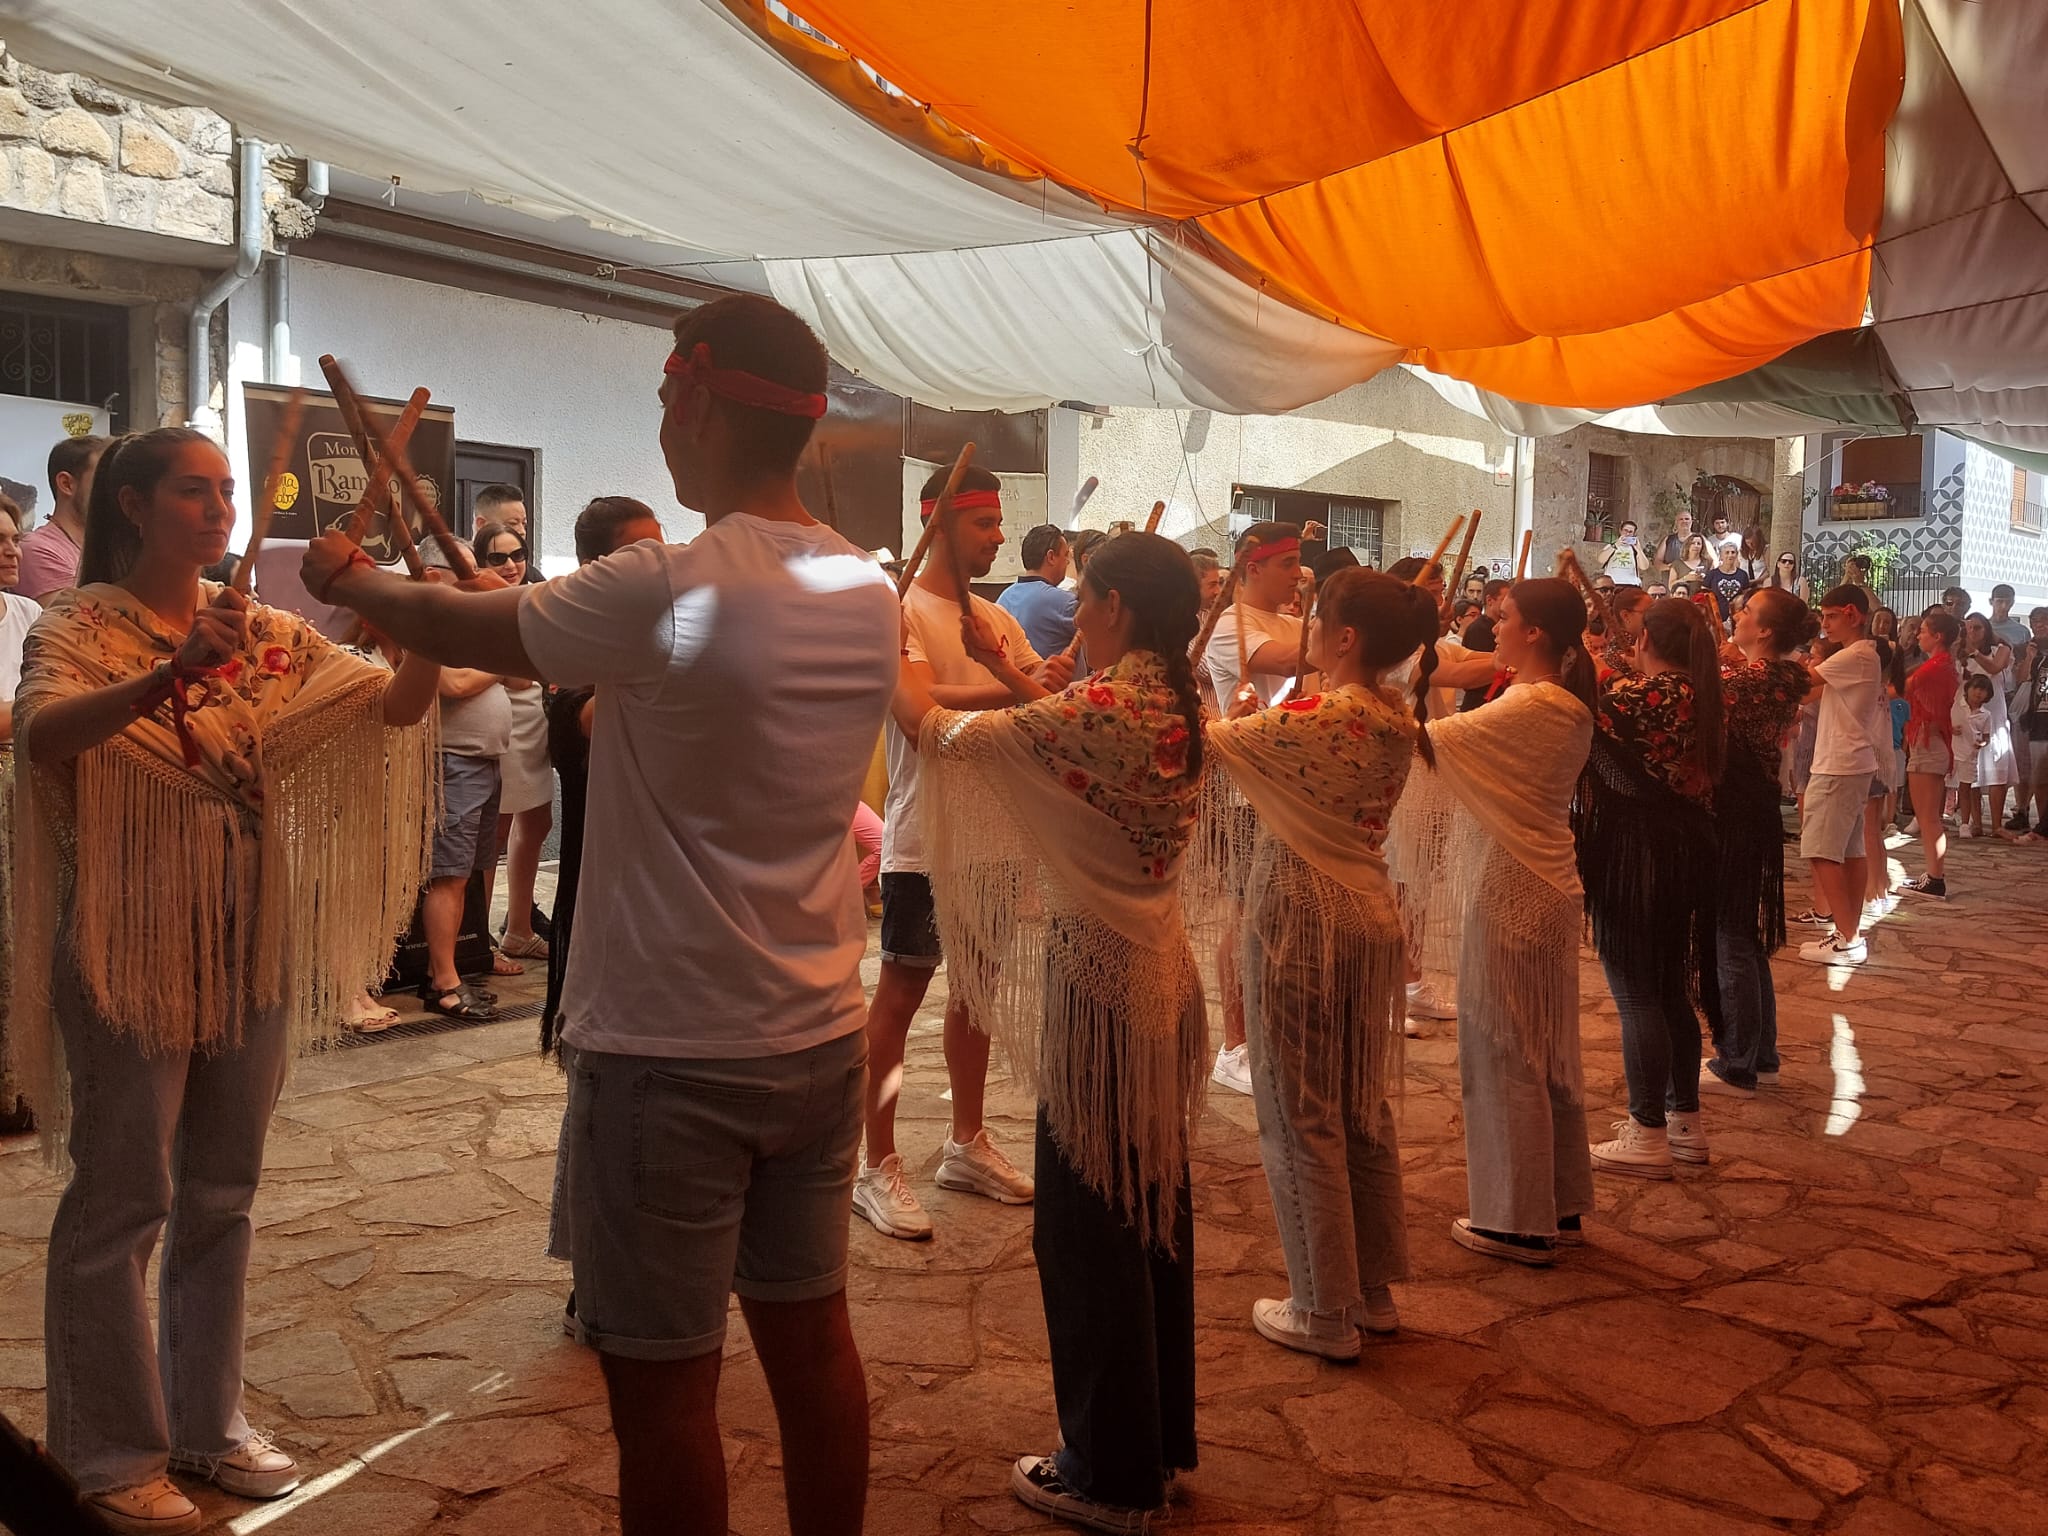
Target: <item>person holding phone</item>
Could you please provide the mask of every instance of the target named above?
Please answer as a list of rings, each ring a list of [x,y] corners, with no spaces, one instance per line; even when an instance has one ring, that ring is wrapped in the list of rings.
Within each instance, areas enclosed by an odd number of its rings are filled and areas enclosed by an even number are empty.
[[[1645,562],[1636,524],[1633,520],[1624,520],[1616,539],[1606,546],[1599,568],[1601,573],[1610,576],[1615,585],[1640,586]]]

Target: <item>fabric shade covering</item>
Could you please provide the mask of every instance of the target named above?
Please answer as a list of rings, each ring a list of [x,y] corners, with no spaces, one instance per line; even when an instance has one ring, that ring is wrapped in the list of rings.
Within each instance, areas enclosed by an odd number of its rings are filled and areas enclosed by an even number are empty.
[[[454,190],[675,245],[679,263],[740,262],[818,326],[839,360],[892,389],[936,405],[1024,408],[1064,399],[1273,412],[1312,402],[1405,358],[1453,398],[1517,431],[1557,430],[1619,410],[1665,430],[1784,431],[1794,422],[1941,422],[1990,440],[2048,447],[2048,149],[2037,83],[2048,7],[1898,0],[1669,0],[1605,7],[1555,0],[1235,4],[1228,0],[963,0],[942,16],[909,0],[799,0],[796,10],[843,49],[785,24],[754,0],[587,0],[576,8],[521,8],[515,28],[487,1],[204,0],[170,18],[149,0],[38,1],[6,33],[20,56],[159,98],[211,105],[247,131],[407,189]],[[1817,364],[1799,350],[1841,333],[1866,339]]]

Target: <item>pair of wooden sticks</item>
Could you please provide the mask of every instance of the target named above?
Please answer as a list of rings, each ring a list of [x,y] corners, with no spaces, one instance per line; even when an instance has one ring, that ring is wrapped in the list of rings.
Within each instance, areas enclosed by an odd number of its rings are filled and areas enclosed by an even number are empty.
[[[899,601],[905,598],[920,569],[941,526],[953,517],[953,502],[960,483],[973,459],[975,445],[969,441],[960,450],[916,544],[905,563],[897,584]],[[947,549],[953,564],[960,608],[964,618],[972,615],[972,598],[964,555],[948,527]]]

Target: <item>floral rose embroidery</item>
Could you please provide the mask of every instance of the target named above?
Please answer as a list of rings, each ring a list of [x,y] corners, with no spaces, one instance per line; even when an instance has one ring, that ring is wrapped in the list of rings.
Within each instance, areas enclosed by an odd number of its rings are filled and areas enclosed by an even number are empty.
[[[1088,702],[1095,707],[1105,709],[1111,707],[1115,702],[1116,697],[1113,688],[1098,683],[1089,685],[1084,692]]]
[[[1068,788],[1078,793],[1084,792],[1088,789],[1090,782],[1088,775],[1080,770],[1072,769],[1065,774],[1065,782]]]
[[[291,665],[291,654],[284,646],[272,645],[263,649],[260,659],[260,667],[263,672],[270,675],[279,675],[289,672]]]

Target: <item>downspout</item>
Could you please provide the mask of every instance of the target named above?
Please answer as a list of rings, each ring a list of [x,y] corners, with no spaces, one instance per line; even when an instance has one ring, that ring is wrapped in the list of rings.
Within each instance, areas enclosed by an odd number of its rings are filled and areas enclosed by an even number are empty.
[[[289,248],[281,244],[267,271],[267,308],[270,318],[270,333],[266,377],[272,385],[282,384],[286,361],[291,355],[291,335],[289,313]],[[309,160],[306,164],[304,201],[316,216],[324,206],[329,189],[329,167],[325,161]]]
[[[212,318],[222,303],[256,272],[264,257],[265,218],[262,197],[263,147],[256,139],[238,139],[239,161],[238,201],[239,234],[234,265],[200,293],[193,304],[188,335],[188,424],[221,441],[224,435],[221,413],[211,405],[212,379],[210,332]]]

